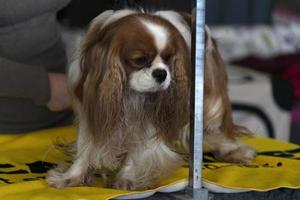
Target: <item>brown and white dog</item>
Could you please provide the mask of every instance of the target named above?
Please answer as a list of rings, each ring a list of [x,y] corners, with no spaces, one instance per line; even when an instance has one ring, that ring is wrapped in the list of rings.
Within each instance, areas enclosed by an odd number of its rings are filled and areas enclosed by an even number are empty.
[[[76,153],[73,164],[69,169],[57,168],[50,171],[47,180],[48,184],[58,188],[91,184],[91,178],[95,170],[100,170],[104,178],[108,172],[114,175],[108,178],[107,183],[111,187],[121,189],[138,190],[152,188],[163,178],[167,176],[184,163],[182,153],[188,153],[188,144],[190,108],[191,68],[191,19],[187,15],[172,11],[160,11],[152,13],[146,13],[130,10],[106,11],[93,20],[84,40],[79,61],[71,66],[69,73],[69,78],[74,107],[78,118],[78,137],[76,145]],[[248,134],[246,129],[235,125],[232,120],[230,103],[227,92],[227,79],[224,64],[212,39],[206,30],[206,48],[204,122],[204,150],[213,152],[217,158],[224,161],[246,163],[251,161],[255,155],[255,151],[250,148],[239,143],[237,139],[239,135]]]

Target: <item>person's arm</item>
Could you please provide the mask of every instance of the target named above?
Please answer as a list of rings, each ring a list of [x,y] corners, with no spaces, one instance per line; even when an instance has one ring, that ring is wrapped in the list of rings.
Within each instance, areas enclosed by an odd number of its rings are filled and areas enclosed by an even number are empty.
[[[35,104],[40,105],[44,105],[48,107],[51,111],[61,111],[66,109],[70,107],[70,103],[69,96],[67,90],[67,80],[65,74],[51,73],[47,73],[44,67],[40,66],[34,66],[22,64],[2,57],[0,57],[0,97],[22,98],[29,99],[33,100]]]
[[[55,73],[48,73],[48,75],[50,86],[50,98],[48,102],[47,101],[47,106],[50,110],[55,112],[57,111],[61,111],[67,109],[71,107],[71,103],[69,94],[67,88],[67,79],[65,74]]]
[[[21,0],[23,1],[17,0],[0,0],[0,17],[1,21],[0,25],[12,24],[25,21],[25,20],[30,19],[35,16],[43,14],[50,11],[56,10],[63,7],[67,5],[71,0]],[[13,13],[16,16],[12,17]]]
[[[50,97],[50,89],[48,75],[44,67],[27,65],[20,63],[1,57],[0,58],[0,97],[7,97],[22,98],[31,99],[38,105],[45,105],[49,101]]]

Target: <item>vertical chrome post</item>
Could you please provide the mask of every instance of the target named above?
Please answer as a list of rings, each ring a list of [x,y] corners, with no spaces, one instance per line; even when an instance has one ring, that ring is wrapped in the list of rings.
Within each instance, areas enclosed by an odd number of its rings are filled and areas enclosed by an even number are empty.
[[[190,160],[189,185],[188,192],[193,199],[208,200],[208,191],[202,188],[202,170],[203,148],[203,116],[204,94],[204,75],[205,53],[205,0],[192,0],[193,16],[193,25],[194,27],[192,35],[192,63],[194,66],[193,80],[191,96],[192,107],[191,112],[191,128],[190,153],[191,151]]]
[[[192,0],[192,5],[193,11],[192,18],[193,16],[192,45],[191,53],[193,68],[192,66],[193,72],[191,94],[191,108],[190,131],[190,158],[189,181],[189,185],[186,191],[185,195],[173,195],[174,199],[179,200],[208,200],[208,191],[202,187],[202,170],[203,148],[203,116],[204,94],[204,81],[205,47],[205,0]]]

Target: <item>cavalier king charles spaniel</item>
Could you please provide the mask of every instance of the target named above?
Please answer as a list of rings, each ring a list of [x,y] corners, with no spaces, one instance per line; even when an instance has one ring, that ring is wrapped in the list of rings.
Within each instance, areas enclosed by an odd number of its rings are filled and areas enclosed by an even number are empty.
[[[72,95],[74,108],[78,120],[76,149],[72,165],[68,168],[60,166],[50,171],[47,180],[49,185],[59,188],[71,186],[90,185],[94,172],[99,171],[107,187],[130,190],[139,190],[153,188],[158,184],[160,180],[168,176],[176,169],[185,163],[185,157],[188,153],[190,109],[190,100],[192,73],[191,58],[191,17],[186,14],[173,11],[161,11],[150,13],[128,10],[108,11],[101,14],[93,20],[83,42],[80,59],[73,64],[69,71],[70,90]],[[204,103],[204,151],[213,152],[216,158],[223,161],[242,163],[249,163],[255,156],[255,151],[247,146],[240,144],[238,140],[238,136],[252,134],[246,129],[234,124],[232,119],[230,103],[227,92],[227,78],[224,64],[214,42],[210,36],[208,28],[206,28],[205,82],[204,87],[205,94]]]

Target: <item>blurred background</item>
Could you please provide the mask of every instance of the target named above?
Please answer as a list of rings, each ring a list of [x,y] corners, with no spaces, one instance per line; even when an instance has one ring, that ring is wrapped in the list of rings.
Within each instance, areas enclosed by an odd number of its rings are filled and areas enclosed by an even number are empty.
[[[220,52],[227,65],[227,70],[229,78],[229,91],[236,123],[244,125],[257,134],[263,136],[275,138],[300,144],[300,0],[207,0],[206,22],[210,27],[212,34],[218,42]],[[66,45],[69,63],[76,57],[79,44],[82,37],[90,20],[103,11],[109,9],[117,9],[125,4],[129,6],[146,8],[146,10],[169,9],[191,12],[191,2],[184,0],[129,0],[125,1],[95,0],[73,0],[66,8],[59,12],[58,17],[62,25],[63,39]]]

